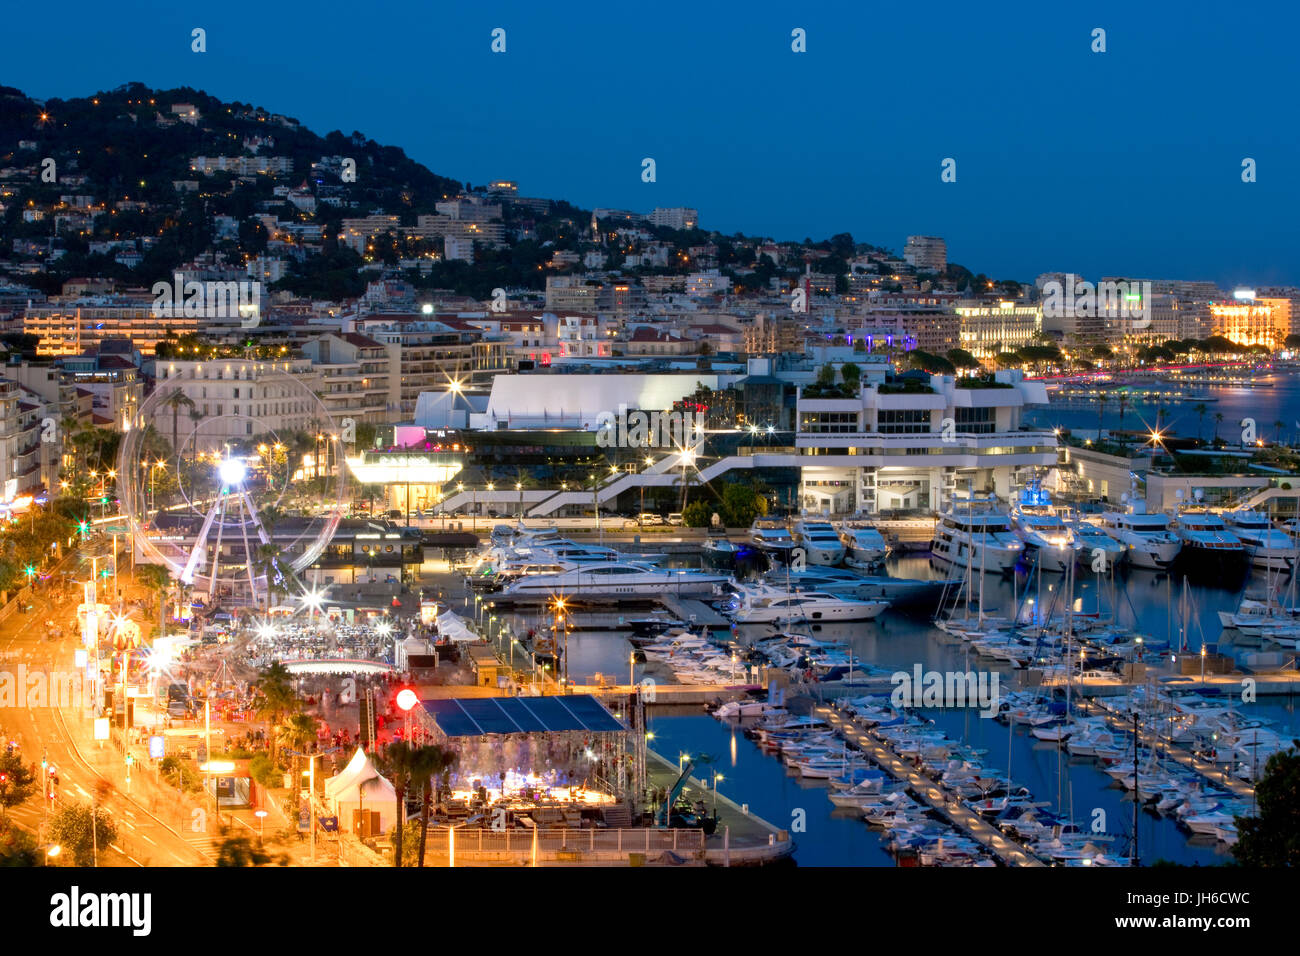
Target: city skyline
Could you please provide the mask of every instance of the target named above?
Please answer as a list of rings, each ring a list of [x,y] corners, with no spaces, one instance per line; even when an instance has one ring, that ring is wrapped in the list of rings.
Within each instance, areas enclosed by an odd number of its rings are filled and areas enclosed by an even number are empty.
[[[1029,281],[1042,272],[1210,279],[1226,287],[1300,282],[1286,239],[1285,208],[1298,197],[1289,164],[1300,167],[1295,134],[1275,129],[1273,99],[1242,93],[1286,88],[1292,66],[1269,51],[1287,31],[1252,34],[1248,20],[1237,27],[1251,44],[1222,44],[1205,11],[1189,11],[1177,23],[1107,5],[1085,14],[1036,11],[1033,20],[980,24],[973,14],[950,10],[921,29],[902,15],[833,8],[808,16],[761,8],[738,22],[700,13],[685,30],[676,10],[609,12],[587,23],[546,23],[537,13],[506,7],[486,15],[453,11],[434,24],[393,34],[381,3],[372,19],[320,14],[308,21],[295,9],[269,11],[253,29],[218,12],[192,16],[162,9],[105,56],[100,43],[108,13],[84,8],[77,17],[90,28],[66,39],[66,64],[51,77],[35,46],[16,51],[7,83],[40,98],[87,96],[137,79],[156,88],[187,86],[296,117],[315,132],[357,129],[379,142],[398,146],[434,172],[468,182],[513,178],[525,193],[567,200],[585,208],[697,207],[703,228],[784,240],[823,239],[840,232],[901,252],[906,235],[944,235],[950,260],[991,276]],[[389,51],[316,76],[264,68],[276,35],[325,50],[340,37],[344,24],[353,53]],[[580,104],[557,92],[549,110],[536,73],[574,62]],[[913,44],[870,44],[865,84],[852,75],[864,38],[884,36],[927,44],[931,68],[918,76]],[[637,69],[586,65],[612,33]],[[709,62],[710,75],[736,79],[716,85],[671,63]],[[1022,65],[984,71],[964,68],[974,50],[990,63]],[[1139,135],[1117,141],[1108,127],[1116,118],[1125,131],[1134,117]],[[206,53],[191,52],[190,29],[206,29]],[[944,158],[956,159],[957,182],[939,181]],[[17,11],[16,32],[39,27],[33,13]],[[431,73],[422,52],[431,37],[441,67]],[[644,157],[656,160],[656,183],[640,180]],[[791,51],[794,28],[806,30],[807,53]],[[1257,182],[1242,182],[1244,158],[1256,160]],[[506,30],[505,54],[490,51],[496,27]],[[1106,30],[1106,53],[1092,52],[1097,27]],[[1210,56],[1217,70],[1180,70]],[[1034,70],[1049,71],[1054,83],[1031,82]],[[365,68],[383,62],[387,76]],[[1097,210],[1115,208],[1118,222]]]

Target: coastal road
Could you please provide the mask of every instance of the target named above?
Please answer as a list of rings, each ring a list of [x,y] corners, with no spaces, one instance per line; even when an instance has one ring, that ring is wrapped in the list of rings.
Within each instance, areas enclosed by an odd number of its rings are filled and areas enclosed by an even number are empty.
[[[16,820],[38,832],[52,810],[44,804],[89,804],[102,792],[99,805],[109,812],[119,832],[115,847],[101,848],[100,865],[181,866],[211,865],[214,858],[211,835],[183,826],[189,814],[176,791],[155,781],[144,767],[136,765],[128,782],[124,755],[108,742],[93,742],[93,724],[83,706],[57,708],[55,700],[41,701],[42,706],[28,707],[23,699],[16,706],[0,708],[0,723],[7,737],[19,741],[24,761],[39,765],[44,758],[55,769],[58,781],[53,802],[40,792],[11,814]],[[19,665],[26,665],[27,671],[74,671],[75,628],[65,627],[75,603],[54,604],[63,591],[46,589],[33,598],[34,608],[28,614],[15,614],[0,626],[0,647],[3,669],[17,676]],[[45,640],[45,620],[52,619],[70,635],[57,643]]]

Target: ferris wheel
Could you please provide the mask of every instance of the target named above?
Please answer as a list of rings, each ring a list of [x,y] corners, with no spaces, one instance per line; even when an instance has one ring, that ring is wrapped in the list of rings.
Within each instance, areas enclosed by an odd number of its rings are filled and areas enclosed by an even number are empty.
[[[348,485],[340,427],[312,389],[294,375],[259,361],[223,362],[237,380],[244,369],[231,366],[255,366],[254,402],[216,405],[196,397],[193,382],[163,377],[134,415],[120,445],[117,474],[119,499],[139,557],[166,567],[179,583],[207,603],[260,604],[272,594],[293,595],[307,590],[298,576],[317,561],[334,535],[344,511]]]

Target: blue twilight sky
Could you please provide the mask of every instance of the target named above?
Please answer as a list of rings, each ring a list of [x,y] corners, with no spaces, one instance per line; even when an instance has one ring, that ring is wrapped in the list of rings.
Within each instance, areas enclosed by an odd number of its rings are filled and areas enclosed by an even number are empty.
[[[40,98],[84,95],[135,80],[157,87],[189,86],[293,116],[318,132],[359,130],[462,182],[515,178],[522,194],[646,211],[656,206],[697,206],[702,226],[787,239],[822,238],[838,232],[901,251],[906,234],[943,235],[951,260],[998,277],[1029,279],[1043,271],[1217,280],[1225,284],[1300,283],[1294,227],[1300,191],[1300,125],[1295,122],[1297,8],[1267,4],[1089,2],[980,3],[748,2],[454,3],[326,0],[231,4],[70,0],[56,5],[7,4],[0,81]],[[190,52],[191,28],[206,28],[208,53]],[[641,158],[657,160],[657,183],[641,183]],[[957,159],[957,183],[940,183],[943,158]],[[494,27],[508,31],[505,55],[489,51]],[[1257,160],[1258,182],[1240,181],[1244,157]],[[1107,53],[1090,52],[1094,27],[1106,29]],[[807,30],[807,53],[791,52],[793,28]]]

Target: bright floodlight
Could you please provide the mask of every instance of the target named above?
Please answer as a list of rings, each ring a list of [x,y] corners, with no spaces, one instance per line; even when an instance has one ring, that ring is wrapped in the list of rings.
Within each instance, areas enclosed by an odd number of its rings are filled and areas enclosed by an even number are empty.
[[[396,702],[402,711],[410,711],[418,702],[418,698],[414,691],[407,687],[399,692],[396,698]]]
[[[222,460],[218,467],[218,473],[223,484],[229,487],[238,486],[243,482],[247,472],[246,467],[240,459],[227,458]]]

